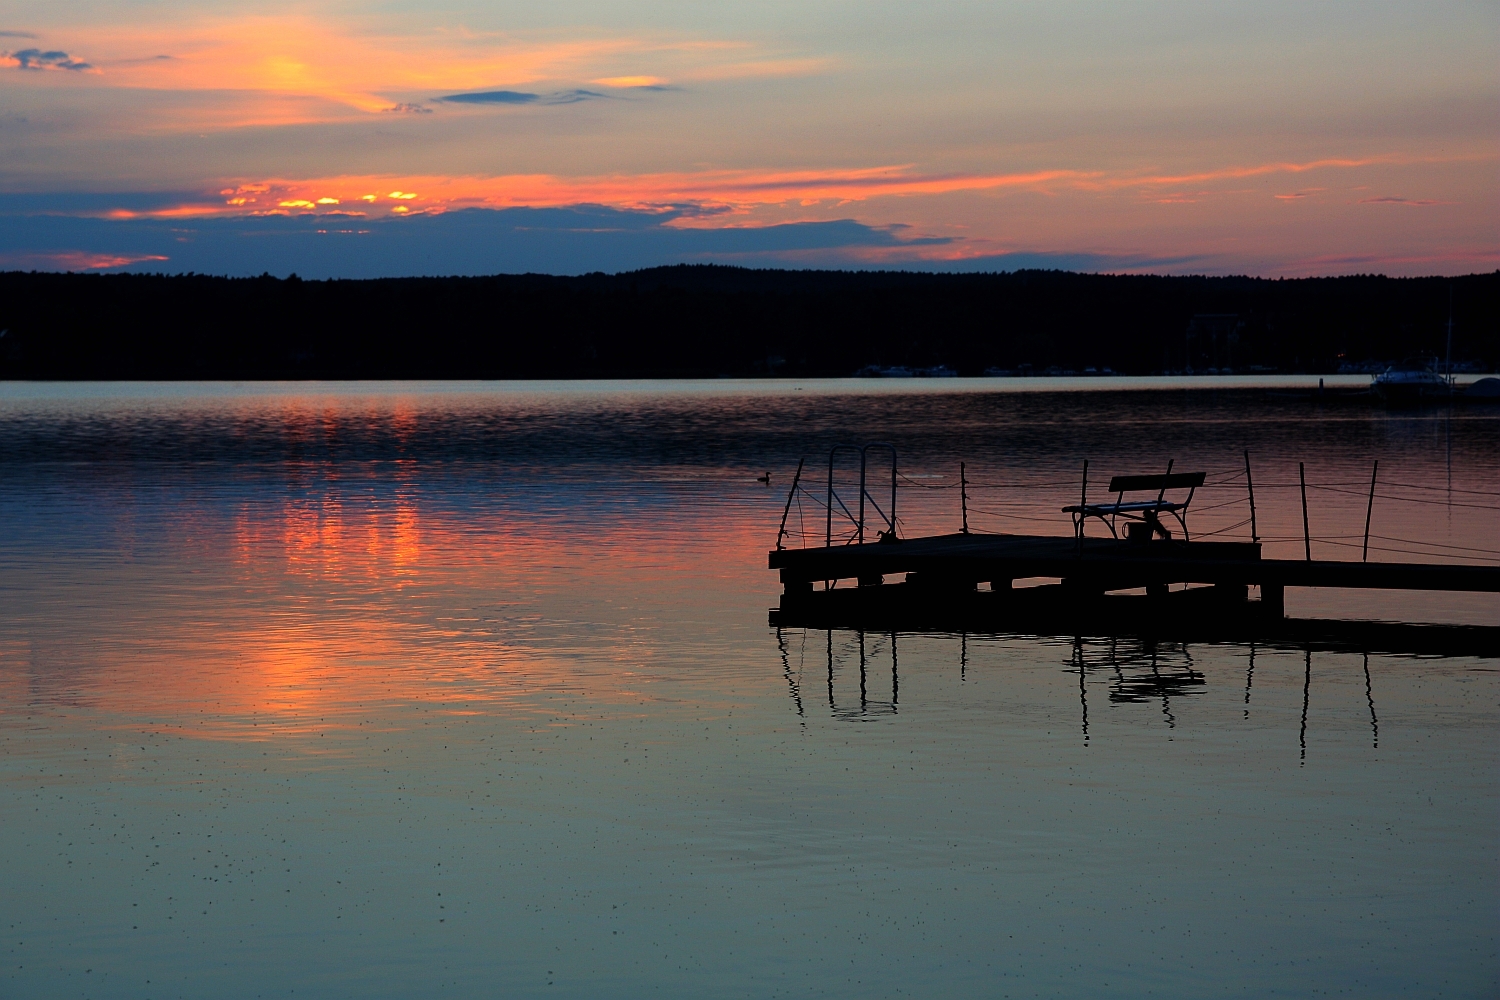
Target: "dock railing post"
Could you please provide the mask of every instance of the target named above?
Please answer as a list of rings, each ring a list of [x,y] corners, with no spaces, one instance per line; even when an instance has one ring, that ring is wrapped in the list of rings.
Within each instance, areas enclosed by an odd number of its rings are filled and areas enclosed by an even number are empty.
[[[892,469],[891,485],[890,529],[892,539],[896,538],[897,528],[897,455],[894,447],[891,447]]]
[[[966,535],[969,533],[969,529],[967,515],[967,494],[966,471],[965,463],[960,462],[961,476],[961,493],[962,515],[962,533]]]
[[[895,541],[897,532],[897,514],[898,456],[894,446],[885,442],[872,442],[861,448],[861,479],[859,509],[859,539],[862,545],[864,538],[865,508],[866,500],[887,523],[887,531],[877,531],[878,540]],[[868,493],[867,469],[868,453],[871,447],[889,452],[891,461],[891,482],[890,505],[888,511],[882,510],[872,494]]]
[[[1082,508],[1086,507],[1088,460],[1084,458],[1083,462],[1080,507],[1077,526],[1078,548],[1078,555],[1082,556],[1086,516]]]
[[[1248,450],[1244,450],[1244,458],[1250,509],[1250,522],[1252,530],[1252,543],[1258,543],[1259,539],[1256,521],[1256,509],[1253,490],[1253,481],[1251,475],[1251,469]]]
[[[826,516],[825,547],[831,547],[831,529],[834,494],[833,475],[834,455],[837,450],[837,446],[830,452],[827,491],[827,501],[825,509]]]
[[[861,462],[859,488],[859,511],[857,529],[857,543],[863,545],[865,536],[865,509],[867,465],[867,446],[860,451]]]
[[[1378,460],[1376,460],[1372,468],[1372,475],[1368,502],[1362,554],[1362,561],[1367,561],[1369,540],[1375,488],[1378,471]]]
[[[1307,504],[1305,476],[1305,464],[1299,461],[1299,479],[1304,527],[1305,556],[1307,561],[1311,561],[1310,546],[1310,535]]]
[[[799,487],[800,479],[805,463],[805,456],[799,459],[799,464],[787,500],[782,516],[778,533],[776,549],[780,552],[784,547],[783,543],[790,507]]]

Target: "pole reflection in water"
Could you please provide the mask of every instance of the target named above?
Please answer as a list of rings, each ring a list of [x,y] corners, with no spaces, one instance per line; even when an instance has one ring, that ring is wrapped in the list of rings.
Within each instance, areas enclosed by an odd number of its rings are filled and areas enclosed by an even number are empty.
[[[1086,688],[1086,666],[1083,653],[1082,638],[1075,638],[1073,646],[1074,661],[1079,678],[1079,692],[1081,707],[1081,727],[1084,743],[1087,747],[1089,741],[1087,693]]]
[[[897,713],[899,698],[899,682],[897,656],[897,647],[896,634],[893,630],[890,634],[892,670],[891,675],[891,688],[892,694],[890,706],[892,714]]]
[[[878,642],[873,648],[868,646],[866,632],[855,630],[852,648],[847,651],[857,660],[859,676],[858,708],[840,708],[836,691],[840,657],[836,652],[833,630],[826,630],[827,686],[829,710],[834,717],[852,719],[897,714],[899,707],[899,692],[900,688],[897,632],[888,633],[885,637],[890,647],[891,671],[891,696],[889,702],[871,698],[869,668],[872,660],[879,657],[881,653]]]
[[[973,698],[971,709],[1001,714],[1012,709],[1007,700],[987,701],[986,680],[1013,681],[1004,661],[987,664],[987,652],[1055,646],[1060,640],[1000,635],[882,633],[878,641],[865,631],[828,629],[824,631],[829,712],[833,719],[852,720],[898,715],[901,688],[900,647],[918,645],[916,673],[906,679],[922,695],[932,695],[950,711]],[[1230,664],[1234,645],[1194,648],[1186,644],[1126,638],[1090,639],[1076,636],[1068,640],[1064,672],[1077,677],[1076,708],[1082,747],[1094,746],[1103,724],[1107,733],[1121,718],[1091,715],[1089,687],[1100,674],[1110,708],[1154,704],[1159,707],[1159,730],[1169,742],[1184,724],[1182,705],[1210,694],[1210,673],[1197,663],[1205,649],[1214,649],[1222,668]],[[1290,705],[1276,706],[1290,678],[1276,670],[1290,650],[1247,643],[1243,694],[1234,685],[1227,707],[1241,724],[1248,723],[1256,676],[1270,656],[1271,669],[1259,716],[1274,718],[1296,713],[1299,766],[1307,766],[1312,647],[1300,648],[1300,698]],[[791,668],[789,630],[776,630],[782,676],[797,718],[807,718],[801,694],[801,669]],[[1360,670],[1371,750],[1380,747],[1370,654],[1363,653]],[[881,643],[890,643],[891,698],[883,701],[874,695],[871,668],[886,655]],[[839,693],[841,668],[845,663],[859,668],[857,703],[843,701]],[[923,667],[953,662],[956,657],[959,667],[957,687],[945,694],[939,683],[942,674]],[[1206,724],[1202,710],[1192,712],[1192,726],[1199,728]],[[934,707],[919,701],[907,707],[919,713]],[[959,693],[973,689],[972,697]]]
[[[1299,762],[1305,765],[1306,755],[1306,736],[1310,689],[1311,667],[1311,650],[1309,647],[1305,653],[1305,667],[1300,731],[1299,735],[1300,757]]]
[[[778,627],[776,631],[778,648],[781,656],[783,667],[783,673],[799,717],[805,717],[804,708],[802,702],[800,684],[801,673],[800,658],[798,673],[794,676],[790,665],[789,652],[784,631]],[[805,658],[806,637],[804,632],[802,643],[802,651]]]
[[[867,662],[865,644],[865,634],[861,631],[859,635],[859,668],[860,690],[860,709],[863,714],[867,707]]]
[[[1255,662],[1255,643],[1249,644],[1248,663],[1246,677],[1244,702],[1245,706],[1244,717],[1248,721],[1250,713],[1249,709]]]

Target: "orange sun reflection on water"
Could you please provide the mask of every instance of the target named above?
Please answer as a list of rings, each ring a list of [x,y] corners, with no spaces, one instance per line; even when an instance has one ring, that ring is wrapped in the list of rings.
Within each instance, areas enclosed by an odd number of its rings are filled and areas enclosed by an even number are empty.
[[[591,535],[525,518],[479,517],[459,510],[433,511],[416,485],[399,485],[377,501],[361,494],[373,481],[320,463],[317,487],[292,496],[184,511],[164,560],[167,576],[136,588],[102,570],[109,605],[97,622],[67,627],[46,665],[20,647],[0,651],[0,700],[12,713],[63,708],[109,715],[100,728],[175,734],[206,739],[271,740],[399,729],[438,718],[479,714],[516,716],[537,725],[572,725],[558,699],[581,695],[630,715],[644,712],[653,665],[680,655],[657,619],[647,623],[599,595],[630,595],[678,607],[699,598],[690,590],[743,568],[758,584],[764,538],[758,525],[726,523],[709,509],[675,509],[653,545],[630,533]],[[82,662],[65,683],[44,676],[58,660]],[[350,742],[335,740],[311,752],[354,752]],[[379,476],[405,483],[401,462]]]

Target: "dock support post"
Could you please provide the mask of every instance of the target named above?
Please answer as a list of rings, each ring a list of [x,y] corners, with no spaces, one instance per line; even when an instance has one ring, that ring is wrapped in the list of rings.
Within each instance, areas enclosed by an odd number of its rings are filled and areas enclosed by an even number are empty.
[[[1212,586],[1213,597],[1223,603],[1242,603],[1246,601],[1248,590],[1246,584],[1234,583],[1217,583]]]
[[[1273,615],[1277,618],[1283,618],[1285,614],[1285,586],[1281,584],[1261,584],[1261,591],[1263,612],[1267,615]]]
[[[1374,494],[1378,469],[1378,460],[1376,460],[1372,469],[1372,475],[1369,496],[1362,554],[1362,561],[1367,561],[1368,549]]]
[[[1308,518],[1305,477],[1305,467],[1304,463],[1299,462],[1299,478],[1304,528],[1305,556],[1307,561],[1311,561],[1310,546],[1310,535]]]
[[[1256,509],[1253,490],[1250,461],[1248,455],[1248,450],[1244,450],[1244,458],[1250,509],[1250,519],[1252,531],[1252,543],[1258,543],[1259,539],[1256,521]]]

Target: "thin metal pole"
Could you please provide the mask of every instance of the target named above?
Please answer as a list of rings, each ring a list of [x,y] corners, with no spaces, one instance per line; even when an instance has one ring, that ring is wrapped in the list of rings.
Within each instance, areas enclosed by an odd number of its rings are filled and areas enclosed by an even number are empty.
[[[1372,474],[1368,504],[1362,555],[1362,561],[1367,561],[1369,539],[1374,495],[1378,470],[1378,460],[1376,460],[1372,468]]]
[[[962,514],[962,533],[966,535],[969,533],[969,529],[967,516],[966,471],[965,463],[961,462],[961,492]]]
[[[799,464],[789,493],[780,524],[777,541],[777,550],[781,551],[783,547],[783,541],[786,529],[786,524],[789,514],[790,507],[796,494],[805,462],[805,456],[799,459]]]
[[[1079,518],[1077,530],[1078,538],[1078,553],[1082,554],[1086,515],[1082,508],[1086,506],[1088,460],[1084,458],[1083,463],[1081,494]]]
[[[891,497],[890,516],[890,533],[892,541],[896,538],[897,530],[897,455],[894,447],[891,447],[892,459]]]
[[[837,446],[830,452],[827,491],[826,518],[825,547],[831,547],[831,528],[834,493],[833,479],[834,475],[834,456],[837,450]]]
[[[1251,474],[1251,469],[1248,450],[1244,450],[1244,457],[1250,508],[1250,517],[1252,532],[1252,541],[1258,544],[1259,540],[1256,521],[1256,509],[1253,490],[1253,480]]]
[[[861,450],[861,464],[859,486],[859,516],[857,528],[857,543],[862,545],[864,541],[866,486],[867,462],[867,448]]]
[[[1452,371],[1452,343],[1453,321],[1453,286],[1450,282],[1449,313],[1447,326],[1446,367],[1446,373],[1445,378],[1448,384],[1448,390],[1451,397],[1454,389]]]
[[[1310,535],[1308,517],[1304,463],[1299,462],[1299,480],[1301,492],[1302,510],[1304,525],[1305,556],[1307,561],[1311,561],[1310,546]]]

